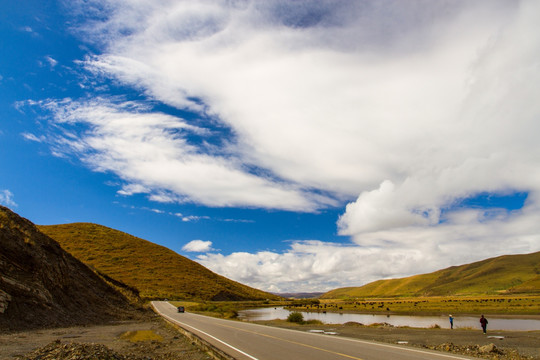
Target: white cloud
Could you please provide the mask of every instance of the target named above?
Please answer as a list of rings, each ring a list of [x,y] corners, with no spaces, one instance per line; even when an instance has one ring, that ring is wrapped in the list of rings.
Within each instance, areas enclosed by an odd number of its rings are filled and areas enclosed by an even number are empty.
[[[394,184],[389,181],[384,181],[377,190],[363,192],[359,197],[356,202],[348,204],[344,215],[340,217],[338,224],[341,228],[341,234],[348,235],[373,231],[389,228],[398,228],[410,225],[436,223],[439,221],[439,212],[421,209],[413,209],[414,202],[420,194],[406,193],[408,199],[403,199],[396,195],[396,190]]]
[[[212,242],[210,241],[197,240],[193,240],[183,246],[182,250],[189,252],[207,252],[211,250],[212,250]]]
[[[459,173],[471,161],[490,160],[503,146],[514,155],[507,159],[509,164],[519,158],[529,169],[537,166],[535,141],[524,128],[537,129],[538,106],[532,101],[538,92],[537,72],[534,67],[539,42],[513,40],[534,38],[538,26],[531,17],[536,4],[526,1],[520,7],[504,2],[473,4],[459,1],[452,5],[429,2],[421,5],[391,1],[371,6],[318,4],[293,5],[279,1],[236,4],[208,1],[202,3],[125,1],[107,4],[114,9],[107,21],[92,26],[89,34],[100,41],[107,33],[107,52],[86,61],[88,68],[144,90],[149,96],[176,107],[209,112],[233,129],[238,139],[233,145],[240,163],[265,169],[285,180],[304,187],[330,191],[339,199],[349,199],[374,189],[386,180],[398,185],[410,178],[427,184],[450,171],[467,178],[461,184],[460,193],[469,194],[487,185],[494,191],[522,183],[515,179],[479,179]],[[273,208],[275,203],[270,196],[257,206]],[[436,196],[451,198],[457,194],[442,189]],[[306,206],[325,206],[321,202],[307,201]],[[200,98],[205,105],[193,102],[193,98]]]
[[[17,205],[13,200],[13,195],[9,190],[5,189],[4,190],[0,190],[0,204],[10,207],[16,207]]]
[[[198,221],[204,219],[211,219],[207,216],[196,216],[193,215],[189,216],[183,216],[182,219],[183,222],[187,222]]]
[[[245,284],[268,291],[278,292],[325,291],[344,286],[358,286],[380,279],[401,277],[430,272],[451,266],[465,264],[504,254],[527,253],[540,250],[540,236],[539,209],[527,207],[520,213],[510,213],[500,210],[498,217],[487,216],[481,211],[468,210],[455,213],[448,217],[443,225],[427,227],[421,226],[410,226],[392,230],[371,232],[353,237],[353,244],[347,246],[319,241],[310,241],[294,242],[285,253],[265,252],[250,253],[238,252],[227,255],[214,253],[199,256],[198,260],[201,264],[218,273]]]
[[[96,0],[107,12],[79,30],[105,50],[85,61],[86,69],[136,88],[158,102],[200,114],[200,123],[218,121],[235,135],[216,148],[189,143],[186,133],[204,137],[207,130],[175,117],[140,108],[134,103],[66,101],[49,105],[63,125],[76,122],[89,125],[91,130],[73,137],[66,135],[57,144],[59,154],[67,145],[96,170],[113,172],[125,181],[121,194],[147,193],[155,201],[190,201],[210,206],[232,206],[311,211],[349,201],[339,221],[339,231],[359,246],[343,247],[320,243],[296,243],[289,252],[201,256],[201,261],[218,272],[255,285],[261,283],[264,273],[276,275],[275,289],[293,284],[301,288],[302,281],[321,283],[364,281],[386,274],[403,274],[438,268],[469,257],[473,260],[506,253],[538,250],[537,229],[531,219],[537,218],[540,192],[540,149],[536,135],[540,132],[540,74],[538,70],[540,22],[534,16],[540,12],[538,1],[370,2],[315,2],[253,1],[249,2]],[[456,201],[481,192],[500,193],[513,191],[529,192],[527,207],[518,213],[483,214],[478,211],[443,212]],[[353,271],[340,268],[350,252],[359,255],[365,265]]]
[[[43,138],[39,138],[35,135],[31,133],[21,133],[21,137],[22,135],[24,139],[35,142],[41,142],[45,139]]]
[[[46,56],[45,58],[49,64],[51,68],[54,68],[58,63],[59,62],[50,56]]]
[[[216,155],[208,154],[206,149],[190,144],[188,135],[206,137],[208,130],[190,125],[183,119],[161,113],[151,113],[140,104],[129,102],[114,103],[98,98],[88,102],[77,102],[70,100],[43,102],[42,106],[52,111],[55,117],[55,125],[63,127],[63,135],[55,139],[55,153],[62,155],[66,153],[78,155],[82,160],[97,171],[111,171],[127,182],[118,193],[124,195],[147,193],[152,200],[163,202],[194,202],[211,206],[237,206],[270,207],[279,209],[308,211],[317,207],[320,202],[332,202],[319,195],[306,193],[298,185],[275,182],[270,179],[254,175],[245,170],[235,153],[225,153]],[[74,133],[76,124],[88,125],[88,131]]]

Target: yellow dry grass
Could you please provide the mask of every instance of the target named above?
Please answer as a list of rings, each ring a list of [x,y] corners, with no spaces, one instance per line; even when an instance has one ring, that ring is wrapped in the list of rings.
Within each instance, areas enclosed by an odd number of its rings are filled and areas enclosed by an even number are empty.
[[[153,341],[157,341],[159,342],[163,341],[163,337],[157,334],[152,330],[139,330],[137,331],[129,331],[120,335],[120,338],[127,340],[131,342]]]
[[[67,251],[84,263],[111,278],[135,288],[139,291],[142,298],[149,299],[243,300],[254,300],[275,299],[279,297],[241,284],[214,273],[201,265],[176,253],[172,250],[114,229],[92,223],[76,223],[72,224],[39,226],[41,231],[55,240]]]
[[[380,280],[362,286],[342,288],[333,290],[323,295],[321,299],[341,299],[399,297],[455,296],[506,295],[540,295],[540,252],[530,254],[502,256],[464,265],[451,267],[431,273],[396,279]]]

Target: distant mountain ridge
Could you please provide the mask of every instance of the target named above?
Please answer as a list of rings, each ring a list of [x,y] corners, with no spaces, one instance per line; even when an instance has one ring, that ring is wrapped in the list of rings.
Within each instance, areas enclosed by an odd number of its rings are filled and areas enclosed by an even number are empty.
[[[317,298],[324,294],[323,292],[301,292],[297,293],[277,293],[275,294],[284,298],[303,299],[312,299]]]
[[[136,318],[143,313],[131,304],[128,299],[85,265],[60,247],[58,243],[38,230],[34,224],[18,215],[7,208],[0,206],[0,330],[17,330],[46,327],[97,324],[118,320]]]
[[[459,266],[454,266],[431,273],[396,279],[380,280],[358,287],[348,287],[331,290],[320,297],[323,299],[352,298],[386,297],[411,296],[409,297],[424,296],[482,295],[493,294],[506,294],[527,293],[536,294],[540,293],[540,251],[531,254],[517,255],[505,255]]]
[[[198,263],[180,255],[169,249],[123,232],[100,225],[88,223],[73,223],[71,224],[38,226],[42,232],[59,242],[61,246],[74,256],[89,266],[111,278],[126,284],[139,290],[140,296],[147,299],[182,299],[223,301],[230,300],[255,300],[278,299],[278,296],[252,288],[231,280],[212,272]]]

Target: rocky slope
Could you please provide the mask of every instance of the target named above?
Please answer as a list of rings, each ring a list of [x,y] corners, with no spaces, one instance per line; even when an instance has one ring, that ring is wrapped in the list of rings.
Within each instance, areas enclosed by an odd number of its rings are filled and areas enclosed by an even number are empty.
[[[141,312],[133,307],[123,295],[106,283],[103,279],[81,262],[62,249],[58,243],[39,231],[33,223],[19,216],[7,208],[0,206],[0,331],[102,323],[114,320],[140,317]]]

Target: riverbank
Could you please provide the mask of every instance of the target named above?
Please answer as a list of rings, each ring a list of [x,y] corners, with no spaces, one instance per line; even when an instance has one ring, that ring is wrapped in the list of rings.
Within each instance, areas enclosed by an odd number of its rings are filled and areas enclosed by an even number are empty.
[[[312,320],[327,324],[343,324],[349,322],[360,323],[366,325],[381,323],[385,323],[397,327],[430,328],[436,327],[450,330],[449,315],[447,314],[428,315],[420,313],[408,315],[402,314],[369,313],[357,312],[349,312],[345,311],[337,312],[311,311],[303,311],[293,310],[301,313],[305,321]],[[540,330],[540,318],[536,315],[526,315],[514,316],[510,315],[496,316],[489,315],[489,330],[521,331],[531,331]],[[238,316],[239,320],[260,321],[277,319],[286,320],[292,311],[281,307],[273,307],[271,308],[263,308],[244,310],[238,312]],[[467,316],[453,314],[454,329],[460,328],[471,329],[480,329],[479,314]]]
[[[511,360],[540,359],[540,331],[489,331],[485,336],[480,330],[462,329],[427,329],[389,326],[388,324],[379,324],[371,326],[365,326],[357,323],[310,325],[301,325],[281,320],[273,320],[269,321],[255,321],[255,323],[270,326],[274,326],[303,331],[321,331],[336,334],[330,336],[341,336],[355,338],[364,340],[375,341],[440,350],[489,359]],[[481,352],[480,348],[485,345],[488,350],[490,343],[495,345],[494,351]]]

